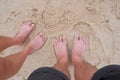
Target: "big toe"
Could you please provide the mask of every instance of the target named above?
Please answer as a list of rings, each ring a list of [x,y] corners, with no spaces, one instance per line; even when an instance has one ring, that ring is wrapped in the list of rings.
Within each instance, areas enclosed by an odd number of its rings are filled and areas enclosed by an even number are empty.
[[[27,29],[32,29],[36,26],[35,25],[33,22],[29,21],[30,22],[23,22],[22,26],[26,26]]]
[[[30,24],[26,25],[31,29],[33,29],[35,26],[35,24],[31,22],[28,23]]]
[[[60,35],[62,36],[59,36],[59,42],[62,43],[66,43],[66,37],[64,35]]]
[[[62,40],[65,44],[67,41],[66,36],[63,35],[62,38]]]
[[[80,38],[80,37],[77,33],[75,36],[75,40],[79,40]]]
[[[62,36],[59,36],[59,42],[62,42],[63,39]]]
[[[86,46],[86,40],[83,36],[81,39]]]
[[[29,25],[33,28],[35,27],[35,24],[33,23]]]

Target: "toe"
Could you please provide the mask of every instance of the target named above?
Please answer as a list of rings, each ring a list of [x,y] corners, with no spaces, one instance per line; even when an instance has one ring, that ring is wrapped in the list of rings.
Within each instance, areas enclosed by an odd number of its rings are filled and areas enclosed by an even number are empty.
[[[80,34],[79,40],[82,40],[82,36]]]
[[[33,28],[34,26],[35,28],[35,24],[30,21],[28,22],[26,22],[25,25],[29,25],[28,26]]]
[[[81,39],[84,43],[85,42],[85,38],[82,36],[81,35]]]
[[[46,36],[43,32],[40,32],[39,35],[42,39],[44,41],[46,41],[47,37]]]
[[[79,40],[80,38],[80,37],[77,33],[75,36],[75,40]]]
[[[47,39],[46,35],[43,35],[43,40],[46,41]]]
[[[62,36],[60,36],[59,39],[60,42],[62,42]]]
[[[87,44],[85,39],[83,40],[85,45]]]
[[[84,43],[86,42],[85,38],[83,37],[82,39]]]
[[[86,41],[84,37],[81,37],[81,39],[85,45],[86,47]]]
[[[31,27],[33,27],[34,29],[35,26],[34,22],[33,24],[32,22]]]
[[[39,33],[40,37],[43,37],[43,32],[41,32]]]
[[[66,38],[63,34],[62,41],[65,42],[66,42]]]
[[[32,23],[30,20],[29,22],[25,22],[25,25],[29,25],[29,27]]]
[[[59,36],[58,39],[58,41],[61,41],[61,37],[60,39],[61,36]]]
[[[27,25],[30,25],[28,26],[34,28],[35,27],[35,23],[31,22]]]
[[[45,38],[46,38],[46,37],[45,33],[42,33],[42,37]]]
[[[22,26],[26,27],[28,31],[31,31],[35,26],[35,24],[29,21],[30,22],[23,22]]]

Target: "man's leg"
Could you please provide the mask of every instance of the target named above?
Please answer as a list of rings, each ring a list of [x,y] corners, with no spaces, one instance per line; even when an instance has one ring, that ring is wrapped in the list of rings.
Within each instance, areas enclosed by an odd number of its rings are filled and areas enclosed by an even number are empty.
[[[69,65],[68,61],[68,57],[67,44],[66,38],[64,36],[60,36],[56,41],[54,44],[55,54],[56,52],[57,61],[56,65],[52,67],[64,73],[68,78],[70,80],[70,75],[68,69],[68,65]]]
[[[86,43],[84,39],[78,35],[76,35],[74,41],[72,52],[72,63],[74,67],[75,71],[75,76],[76,80],[91,80],[93,75],[96,71],[97,69],[93,66],[82,59],[83,54],[85,51],[86,47]]]
[[[44,34],[43,33],[39,33],[25,48],[20,52],[16,54],[11,55],[4,58],[0,58],[0,66],[1,64],[0,69],[0,80],[5,80],[10,77],[16,74],[21,67],[28,55],[33,52],[39,49],[45,44],[46,40],[46,38]]]
[[[13,45],[14,45],[18,44],[23,43],[23,42],[26,38],[28,35],[32,30],[35,26],[36,25],[31,22],[26,22],[22,24],[18,33],[16,37],[12,38],[10,37],[0,36],[0,51],[1,51]]]

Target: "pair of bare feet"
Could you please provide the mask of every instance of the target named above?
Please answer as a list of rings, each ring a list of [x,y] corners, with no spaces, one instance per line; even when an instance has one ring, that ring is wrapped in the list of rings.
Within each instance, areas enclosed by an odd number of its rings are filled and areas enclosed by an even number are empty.
[[[47,38],[44,33],[40,32],[41,33],[38,33],[32,41],[25,46],[24,51],[30,54],[35,51],[41,48],[45,43],[47,39]],[[20,29],[16,37],[14,38],[16,39],[15,42],[16,40],[18,45],[19,44],[23,43],[32,30],[35,28],[35,24],[31,22],[24,22],[20,27]]]
[[[72,65],[74,66],[75,70],[75,79],[78,80],[90,80],[90,78],[85,79],[82,77],[87,77],[87,75],[82,72],[86,72],[86,69],[83,69],[82,66],[87,66],[83,64],[80,63],[84,62],[82,59],[83,53],[85,52],[86,46],[86,42],[84,38],[79,36],[80,35],[76,34],[74,39],[72,51]],[[58,62],[57,63],[54,67],[56,69],[57,69],[62,72],[67,76],[69,80],[71,80],[70,74],[68,70],[69,64],[68,57],[67,42],[67,41],[65,36],[59,36],[54,43],[54,47]],[[84,74],[84,76],[79,76],[83,74]],[[90,67],[91,69],[91,66]]]
[[[96,68],[85,62],[84,61],[83,59],[82,61],[82,56],[85,51],[86,47],[86,42],[84,38],[79,36],[79,35],[76,34],[74,40],[72,51],[72,63],[75,68],[76,72],[75,74],[76,78],[76,80],[82,79],[84,80],[90,80],[90,79],[95,72],[96,70]],[[58,62],[59,64],[60,61],[60,66],[58,63],[58,67],[57,66],[57,64],[54,68],[58,69],[59,66],[59,69],[61,64],[61,63],[66,65],[68,66],[69,62],[68,64],[68,54],[67,45],[67,41],[65,36],[59,36],[54,43],[54,47],[56,55]],[[44,45],[47,40],[47,37],[41,32],[39,33],[38,33],[34,39],[29,43],[27,44],[23,50],[24,51],[30,54],[35,51],[39,49]],[[16,40],[18,40],[17,43],[19,44],[24,42],[26,38],[29,34],[35,27],[35,24],[31,22],[26,22],[24,23],[23,23],[19,31],[17,37],[16,35]],[[63,70],[63,72],[68,76],[69,78],[69,74],[68,71],[66,71],[64,72],[64,68]],[[89,73],[89,77],[86,79],[83,77],[86,76],[88,76]],[[84,74],[85,75],[80,77],[79,75],[83,75],[82,74],[83,71]],[[66,67],[65,71],[66,70],[68,69],[67,68],[66,66],[65,69]],[[81,72],[81,73],[79,73],[79,69]],[[88,71],[85,70],[87,69]],[[62,72],[62,69],[61,70]]]
[[[59,62],[63,62],[67,64],[68,64],[68,54],[67,45],[67,41],[65,36],[59,36],[56,40],[55,44],[54,42],[54,47],[57,58]],[[72,51],[72,63],[73,65],[77,62],[81,61],[82,57],[83,54],[86,48],[86,42],[84,38],[79,36],[80,35],[76,34],[74,40]]]

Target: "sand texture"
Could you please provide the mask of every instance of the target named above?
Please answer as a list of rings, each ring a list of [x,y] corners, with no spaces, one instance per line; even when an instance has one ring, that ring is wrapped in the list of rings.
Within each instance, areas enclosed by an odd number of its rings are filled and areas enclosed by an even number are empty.
[[[21,50],[38,32],[42,31],[47,34],[48,38],[48,40],[44,47],[40,50],[29,56],[28,57],[20,70],[16,76],[8,80],[27,80],[28,77],[32,71],[40,67],[47,66],[52,66],[56,63],[56,59],[53,48],[53,43],[57,36],[61,34],[67,35],[69,53],[71,50],[74,36],[76,33],[80,34],[86,38],[87,42],[87,49],[84,56],[84,59],[94,65],[98,68],[100,68],[106,65],[113,64],[120,64],[120,0],[0,0],[0,35],[8,36],[12,37],[16,35],[20,25],[23,21],[30,21],[30,20],[36,23],[36,28],[30,35],[27,39],[23,46],[15,46],[3,51],[0,56],[5,56],[9,55],[13,53],[13,54]],[[73,71],[71,68],[73,67],[70,67],[71,76],[72,75],[73,75]],[[74,80],[73,77],[74,76],[72,76],[72,80]]]

